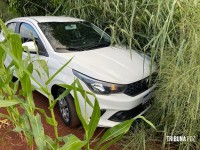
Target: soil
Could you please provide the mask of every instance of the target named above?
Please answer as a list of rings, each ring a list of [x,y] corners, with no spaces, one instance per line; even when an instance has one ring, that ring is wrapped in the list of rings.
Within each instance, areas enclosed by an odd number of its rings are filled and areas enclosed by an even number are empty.
[[[30,150],[29,146],[28,148],[28,143],[24,140],[23,136],[21,136],[17,133],[12,131],[13,127],[11,123],[10,122],[6,122],[6,124],[1,124],[0,122],[0,150]],[[83,139],[84,135],[84,130],[82,126],[81,126],[77,128],[68,128],[63,122],[60,116],[59,117],[59,112],[58,107],[55,107],[55,116],[58,123],[58,132],[60,137],[63,136],[65,136],[69,134],[73,134],[78,137],[78,138]],[[49,115],[50,117],[50,112],[48,109],[48,101],[46,97],[35,91],[34,90],[33,94],[36,106],[45,110],[48,116]],[[49,135],[50,137],[55,138],[54,134],[53,127],[46,123],[45,119],[46,118],[42,117],[42,121],[45,132],[45,134]],[[97,128],[95,132],[95,133],[94,137],[98,136],[101,137],[102,135],[106,130],[106,128]],[[123,149],[118,145],[114,145],[109,148],[111,150],[118,150]],[[0,108],[0,113],[2,113],[6,114],[6,110],[4,108]],[[1,118],[0,118],[0,120],[5,120]],[[32,148],[35,149],[37,148]]]

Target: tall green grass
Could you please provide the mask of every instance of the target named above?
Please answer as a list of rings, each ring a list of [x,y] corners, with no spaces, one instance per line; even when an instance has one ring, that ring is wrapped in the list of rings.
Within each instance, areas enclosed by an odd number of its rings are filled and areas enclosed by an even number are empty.
[[[152,109],[148,113],[148,118],[156,124],[160,132],[158,132],[154,137],[146,135],[152,134],[152,131],[142,129],[138,130],[143,138],[142,147],[145,148],[145,140],[161,140],[164,147],[168,142],[166,140],[166,136],[172,135],[177,136],[196,136],[196,142],[179,142],[179,149],[199,148],[200,146],[199,136],[200,132],[200,112],[199,108],[200,96],[200,37],[199,39],[200,31],[200,3],[196,0],[184,0],[180,1],[176,0],[140,0],[136,1],[132,0],[126,0],[122,1],[116,0],[111,1],[105,0],[95,1],[79,0],[74,2],[67,2],[63,4],[62,10],[56,12],[58,15],[63,14],[82,18],[93,22],[104,28],[109,28],[114,42],[120,44],[124,44],[131,48],[133,48],[151,54],[152,61],[156,61],[158,65],[159,80],[158,81],[158,87],[155,93],[155,97]],[[137,141],[134,137],[134,141],[130,140],[136,135],[134,134],[129,138],[131,143]]]
[[[110,0],[80,0],[72,1],[52,0],[50,5],[47,6],[53,8],[53,11],[46,14],[73,16],[88,20],[94,23],[110,32],[114,43],[123,44],[127,45],[127,47],[136,49],[146,53],[150,53],[152,60],[157,62],[159,75],[158,86],[156,91],[152,109],[148,113],[148,118],[156,124],[160,132],[156,133],[144,128],[137,129],[133,135],[129,137],[130,144],[126,144],[126,148],[134,147],[133,143],[138,143],[135,137],[135,133],[139,134],[141,131],[141,147],[136,147],[139,149],[143,149],[149,140],[155,140],[163,143],[163,147],[170,142],[166,142],[166,136],[173,135],[196,136],[196,142],[185,142],[175,143],[179,145],[179,149],[188,149],[192,148],[200,149],[200,124],[200,108],[199,104],[200,100],[200,41],[199,37],[200,33],[200,0],[122,0],[124,1],[116,0],[108,1]]]
[[[176,31],[176,38],[170,40],[165,47],[160,60],[160,80],[159,87],[156,93],[154,108],[153,106],[152,110],[156,112],[162,112],[150,115],[159,126],[164,130],[164,137],[163,142],[165,143],[166,139],[165,138],[166,135],[175,135],[196,136],[196,143],[190,142],[184,142],[180,143],[180,149],[191,148],[200,148],[200,124],[199,126],[200,118],[200,42],[199,32],[200,22],[200,5],[198,1],[187,1],[183,2],[177,2],[175,9],[174,16],[175,20],[179,17],[179,22],[174,23],[174,29],[172,29]]]

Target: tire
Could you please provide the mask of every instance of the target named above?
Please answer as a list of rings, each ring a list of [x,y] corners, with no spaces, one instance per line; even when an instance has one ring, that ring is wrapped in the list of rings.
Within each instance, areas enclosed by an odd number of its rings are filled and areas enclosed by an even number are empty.
[[[58,102],[59,111],[62,119],[66,126],[71,127],[76,127],[80,126],[81,123],[76,112],[76,110],[73,97],[70,94],[60,100]],[[64,92],[64,90],[63,89],[59,89],[57,92],[57,96],[58,96]]]

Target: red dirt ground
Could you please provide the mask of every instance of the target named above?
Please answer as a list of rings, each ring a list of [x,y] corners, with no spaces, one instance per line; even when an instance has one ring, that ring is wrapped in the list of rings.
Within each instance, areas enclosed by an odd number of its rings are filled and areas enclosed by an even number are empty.
[[[20,135],[12,131],[13,128],[12,125],[5,125],[0,128],[0,150],[30,150],[30,148],[28,148],[28,145],[24,139],[19,136]],[[75,129],[74,127],[74,129],[66,127],[64,123],[62,121],[60,116],[59,115],[59,111],[57,107],[55,109],[55,116],[58,123],[58,128],[59,136],[64,136],[69,134],[73,134],[80,138],[81,139],[83,139],[84,133],[83,127],[81,126]],[[45,110],[46,110],[47,115],[51,116],[50,115],[50,113],[48,109],[48,101],[46,97],[37,92],[33,92],[34,97],[36,106]],[[53,127],[47,124],[43,116],[42,118],[43,126],[46,134],[53,138],[55,138],[53,130]],[[100,135],[98,134],[103,135],[101,134],[107,130],[104,128],[97,128],[97,130],[95,132],[95,136]],[[109,150],[118,150],[122,149],[120,146],[114,145],[110,147]],[[6,114],[6,110],[2,108],[0,108],[0,113],[2,113]]]

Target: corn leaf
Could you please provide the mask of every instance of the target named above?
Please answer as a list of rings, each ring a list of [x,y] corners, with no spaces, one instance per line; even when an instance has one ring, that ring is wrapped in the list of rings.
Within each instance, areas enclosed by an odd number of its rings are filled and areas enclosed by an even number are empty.
[[[45,139],[46,137],[45,141],[47,145],[47,149],[52,150],[57,150],[58,148],[58,144],[57,146],[56,141],[53,141],[53,139],[47,135],[45,135]]]
[[[119,136],[124,134],[129,131],[131,125],[133,121],[133,119],[132,119],[125,121],[107,130],[104,134],[99,142],[98,141],[96,148],[95,146],[95,150],[99,148],[99,146],[108,142],[111,140],[112,140]]]
[[[55,76],[59,73],[70,63],[73,58],[73,57],[67,62],[59,69],[46,81],[45,85],[47,85],[53,80]]]
[[[95,97],[95,101],[93,110],[90,122],[89,123],[88,138],[88,139],[92,138],[93,135],[95,130],[96,130],[97,126],[99,122],[100,116],[100,107],[97,99]]]
[[[0,100],[0,108],[3,107],[13,106],[21,103],[20,101],[16,100]]]
[[[82,148],[87,142],[88,141],[81,141],[80,139],[73,135],[71,135],[66,138],[68,139],[65,139],[66,143],[60,148],[57,150],[78,150]]]
[[[35,61],[39,64],[40,68],[42,68],[46,74],[49,79],[49,71],[47,63],[45,60],[39,60],[41,59]],[[39,72],[38,70],[37,72]],[[37,69],[36,68],[36,70],[37,70]],[[39,73],[39,75],[40,75],[40,74]]]
[[[55,105],[57,102],[58,101],[69,94],[71,92],[72,88],[66,88],[64,92],[55,99],[53,103],[51,103],[51,104],[49,108],[49,109],[53,109]],[[73,87],[74,87],[75,83],[74,81],[71,85]]]
[[[116,137],[110,141],[104,144],[100,149],[101,150],[106,150],[112,145],[118,141],[123,137],[123,134],[120,135]]]
[[[83,89],[82,90],[78,90],[85,99],[88,105],[89,104],[93,109],[93,105],[89,99],[86,93],[87,93],[83,88],[79,80],[77,78],[76,82],[78,86],[79,89]],[[95,96],[92,92],[91,95],[95,97]]]
[[[47,123],[53,126],[57,126],[58,123],[55,121],[55,125],[53,119],[47,116],[46,112],[44,112],[46,111],[40,108],[36,108],[36,110],[37,110],[42,114],[44,115]]]
[[[33,134],[35,141],[36,144],[39,150],[45,150],[46,148],[46,144],[45,139],[44,130],[43,126],[41,122],[41,117],[38,113],[36,116],[29,116],[32,129]]]
[[[85,119],[83,118],[80,106],[78,97],[77,93],[76,86],[74,86],[74,98],[76,110],[78,116],[86,132],[88,129],[88,124],[87,124]]]

